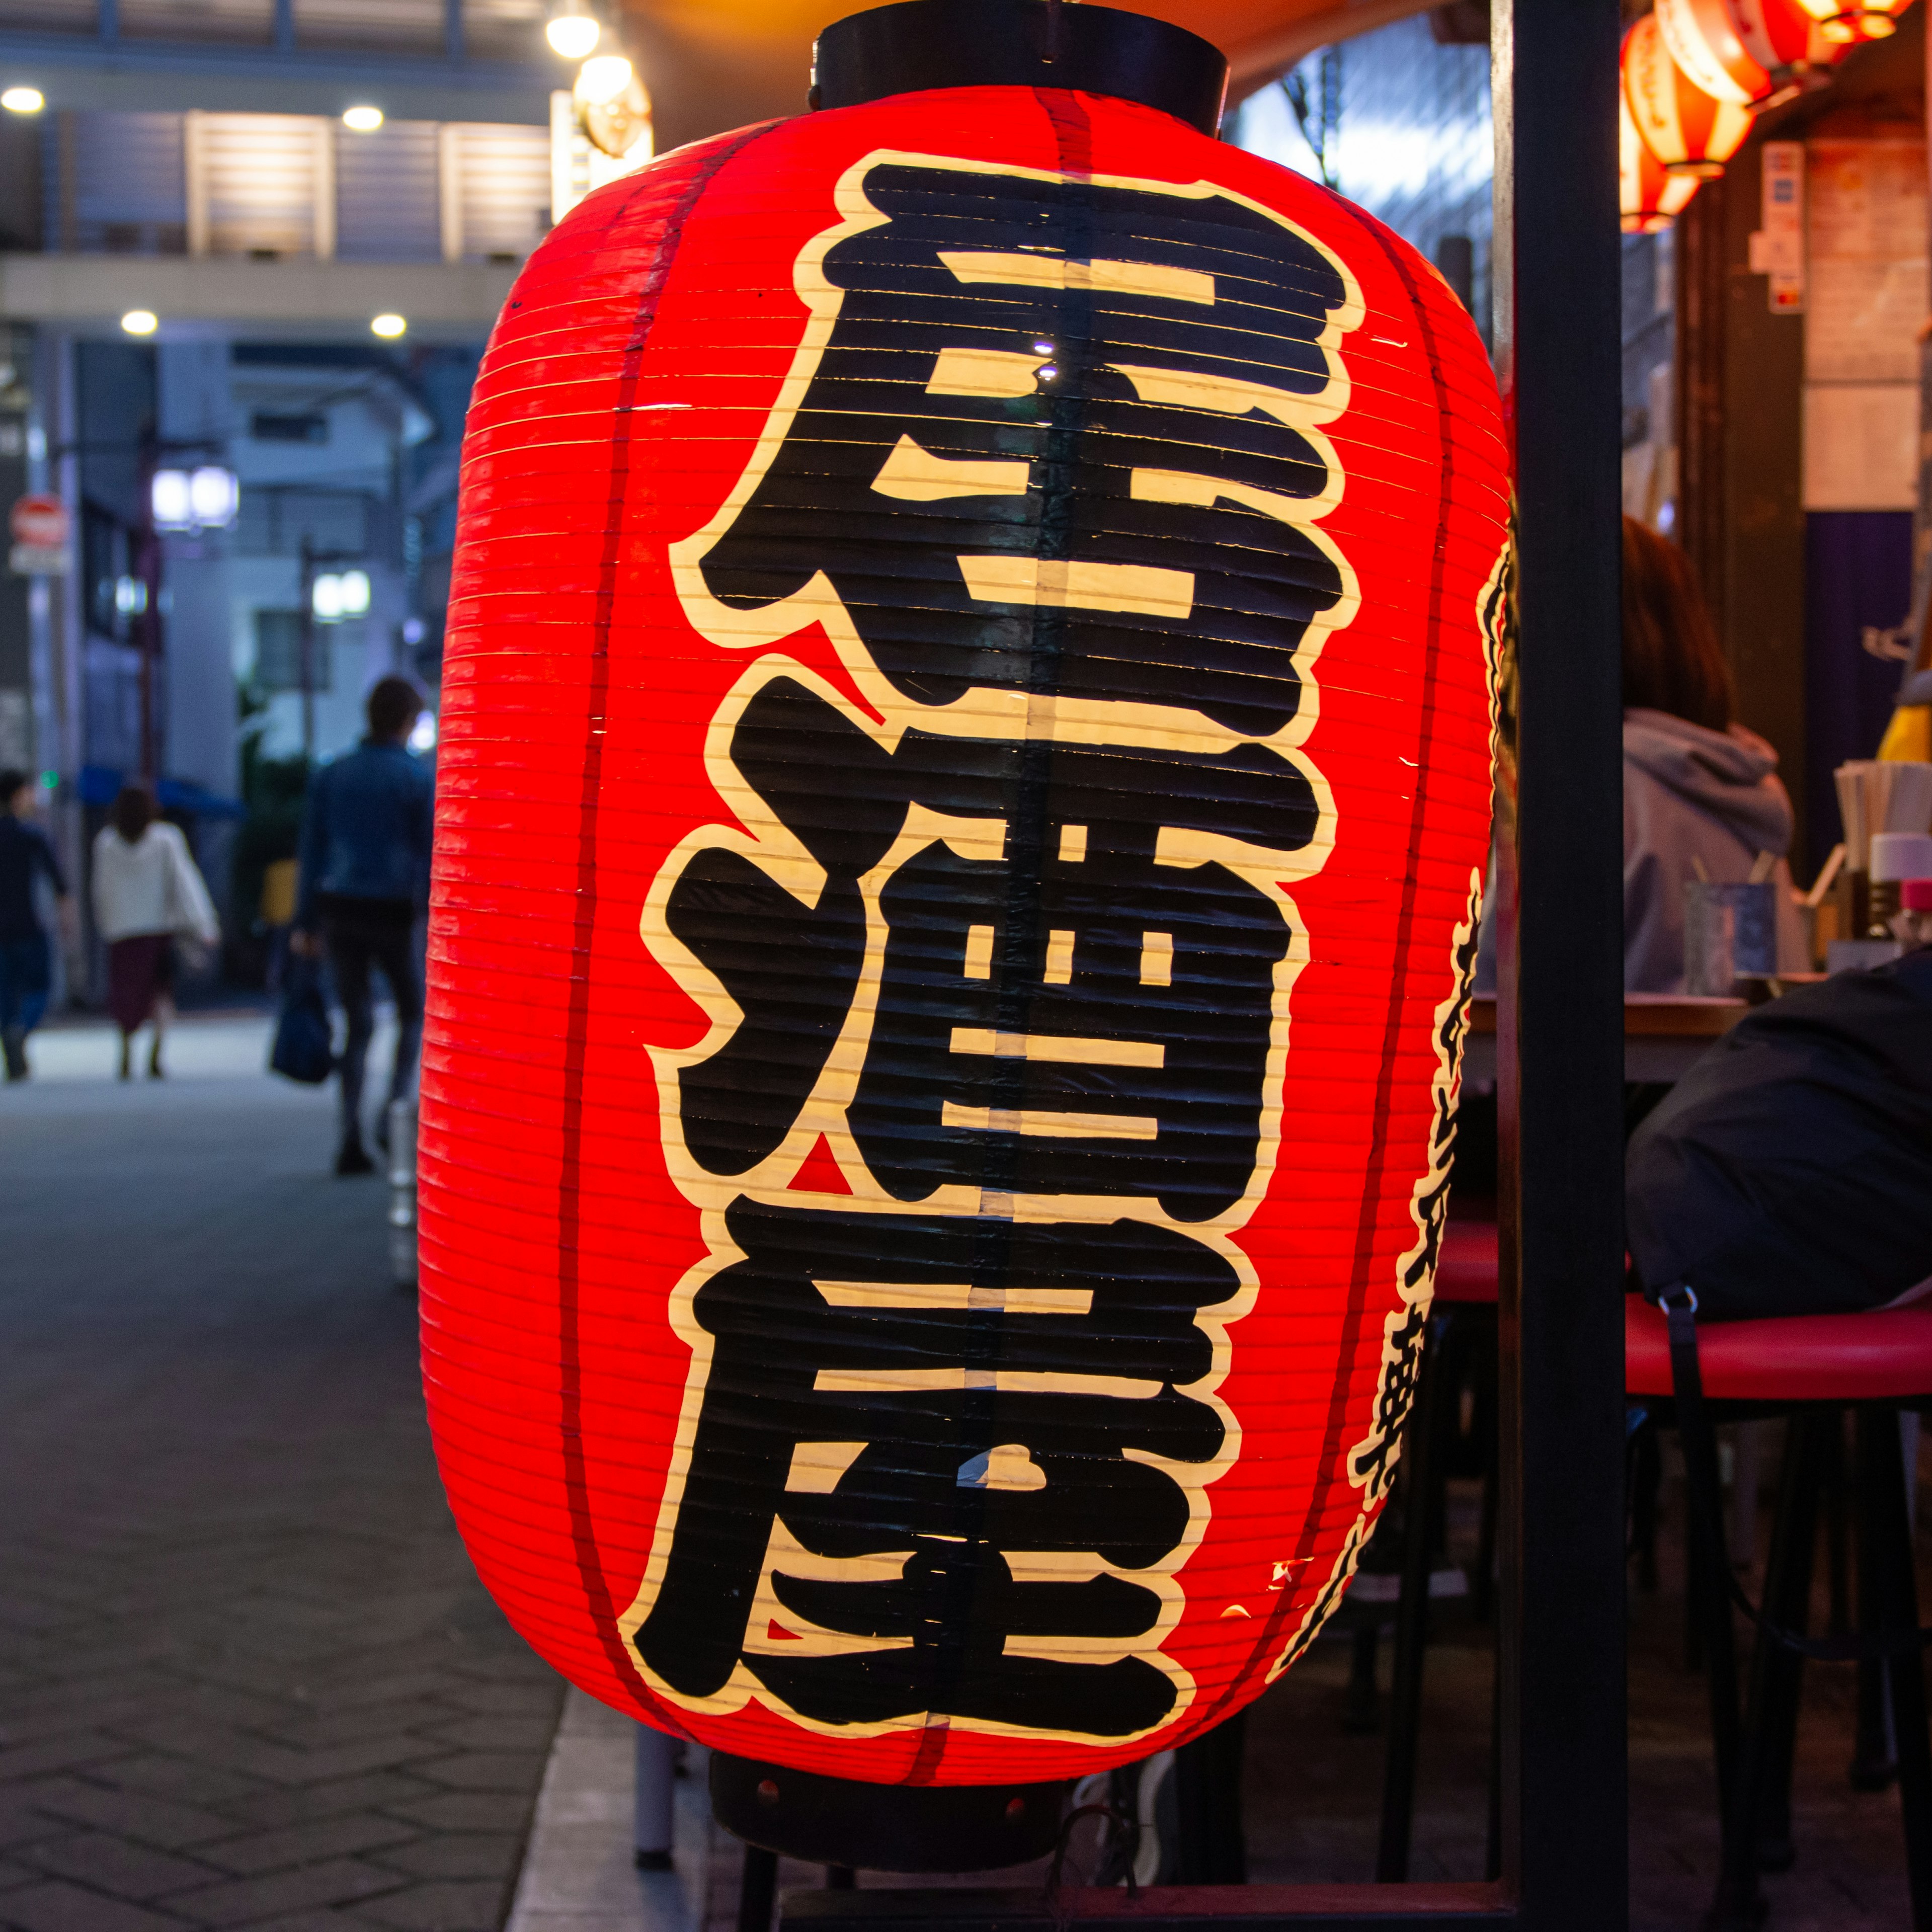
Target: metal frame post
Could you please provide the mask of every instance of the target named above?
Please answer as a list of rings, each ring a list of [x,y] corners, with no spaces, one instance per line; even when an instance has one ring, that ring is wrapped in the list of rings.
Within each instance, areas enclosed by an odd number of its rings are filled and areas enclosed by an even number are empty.
[[[1505,854],[1498,1054],[1504,1190],[1501,1319],[1504,1577],[1502,1612],[1504,1871],[1526,1925],[1578,1932],[1624,1925],[1628,1888],[1623,1476],[1619,276],[1616,133],[1620,17],[1616,0],[1495,0],[1492,61],[1497,149],[1494,258],[1496,359],[1516,446],[1519,610],[1515,836]]]

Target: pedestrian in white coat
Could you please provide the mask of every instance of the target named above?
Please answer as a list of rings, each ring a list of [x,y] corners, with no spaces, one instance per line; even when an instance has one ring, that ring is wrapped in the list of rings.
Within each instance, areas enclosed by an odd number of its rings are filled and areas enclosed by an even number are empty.
[[[118,796],[112,821],[98,834],[92,851],[92,890],[96,924],[109,949],[109,1010],[122,1034],[118,1077],[130,1078],[134,1035],[152,1019],[154,1030],[148,1066],[150,1078],[161,1078],[163,1036],[172,1017],[176,940],[211,948],[219,942],[219,926],[206,887],[179,829],[157,818],[152,796],[143,786],[128,786]]]

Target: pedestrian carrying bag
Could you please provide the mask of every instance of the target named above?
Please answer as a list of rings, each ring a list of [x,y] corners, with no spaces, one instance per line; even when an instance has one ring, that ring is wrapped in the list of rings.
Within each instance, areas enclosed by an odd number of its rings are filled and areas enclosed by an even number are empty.
[[[290,962],[268,1062],[272,1070],[301,1084],[320,1084],[328,1079],[334,1066],[332,1026],[316,964],[311,961],[297,958]]]

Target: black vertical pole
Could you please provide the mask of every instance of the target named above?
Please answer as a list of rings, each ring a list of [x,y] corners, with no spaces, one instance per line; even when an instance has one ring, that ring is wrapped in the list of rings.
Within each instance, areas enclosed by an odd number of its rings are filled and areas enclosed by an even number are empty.
[[[1504,1530],[1515,1542],[1502,1601],[1504,1868],[1527,1926],[1581,1932],[1627,1922],[1622,1264],[1622,995],[1619,534],[1620,361],[1616,110],[1619,21],[1617,0],[1495,0],[1496,349],[1516,451],[1520,613],[1514,865],[1514,904],[1501,931],[1498,1046],[1504,1167],[1502,1338]]]

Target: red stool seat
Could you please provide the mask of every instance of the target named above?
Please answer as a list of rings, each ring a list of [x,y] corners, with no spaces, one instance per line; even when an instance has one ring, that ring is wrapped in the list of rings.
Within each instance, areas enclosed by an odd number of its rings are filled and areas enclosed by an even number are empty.
[[[1495,1221],[1451,1221],[1445,1227],[1438,1256],[1433,1294],[1438,1301],[1457,1304],[1495,1304],[1498,1299],[1498,1229]]]
[[[1901,1400],[1932,1394],[1932,1305],[1864,1312],[1698,1324],[1699,1363],[1704,1394],[1712,1400],[1852,1402]],[[1666,1319],[1661,1311],[1637,1295],[1626,1297],[1626,1388],[1631,1394],[1665,1396],[1672,1393]]]

